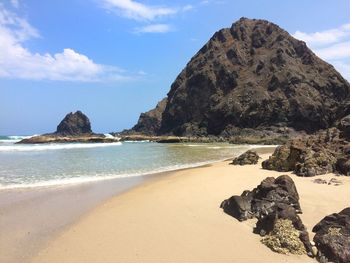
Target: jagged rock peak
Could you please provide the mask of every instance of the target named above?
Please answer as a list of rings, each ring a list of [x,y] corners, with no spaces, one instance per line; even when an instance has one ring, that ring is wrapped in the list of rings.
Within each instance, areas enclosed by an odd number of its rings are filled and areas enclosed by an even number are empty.
[[[75,113],[72,112],[66,115],[65,117],[60,123],[57,127],[57,131],[54,133],[61,135],[69,135],[71,136],[84,134],[88,134],[92,133],[91,126],[90,122],[88,117],[80,111],[76,111]]]
[[[167,103],[163,113],[160,128],[157,134],[171,134],[183,136],[190,135],[211,135],[230,136],[239,129],[247,128],[266,129],[284,127],[311,132],[330,127],[343,115],[342,108],[349,99],[350,85],[332,66],[319,58],[306,46],[305,42],[295,39],[287,32],[271,22],[264,20],[242,18],[230,27],[216,32],[213,36],[190,61],[174,81],[168,94]]]

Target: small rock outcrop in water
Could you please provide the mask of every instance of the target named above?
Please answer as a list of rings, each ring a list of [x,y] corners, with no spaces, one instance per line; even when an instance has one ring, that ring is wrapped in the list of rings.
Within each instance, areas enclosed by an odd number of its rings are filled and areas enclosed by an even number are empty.
[[[345,133],[336,128],[332,128],[325,131],[320,132],[314,135],[297,138],[290,141],[283,145],[278,147],[270,158],[261,164],[264,169],[280,171],[293,171],[300,176],[312,176],[335,172],[346,175],[350,175],[350,148],[349,139]]]
[[[300,218],[298,215],[301,211],[298,192],[292,179],[287,175],[282,175],[277,178],[269,177],[263,180],[256,188],[251,191],[245,191],[239,196],[235,196],[223,201],[220,207],[223,208],[224,212],[234,217],[240,221],[243,221],[254,217],[258,219],[254,232],[263,236],[271,233],[276,227],[275,225],[278,219],[289,220],[293,226],[299,233],[300,240],[304,245],[307,252],[312,254],[312,248],[307,231]]]
[[[252,133],[267,135],[263,140],[267,140],[274,134],[279,134],[281,127],[289,127],[289,130],[304,130],[310,133],[331,127],[341,118],[345,116],[348,108],[346,104],[349,100],[350,85],[332,66],[319,58],[307,47],[305,43],[294,38],[287,32],[269,21],[242,18],[229,28],[222,29],[214,34],[211,38],[188,63],[171,86],[158,131],[152,127],[148,130],[159,135],[170,134],[180,136],[206,136],[211,135],[227,137],[238,136],[240,129],[252,129]],[[140,120],[141,124],[145,118],[142,114]],[[135,130],[143,130],[137,125]],[[257,135],[251,134],[253,139]]]
[[[257,164],[260,157],[259,156],[256,151],[249,150],[239,156],[233,160],[231,164],[236,165],[248,165]]]
[[[323,259],[322,260],[327,262],[326,260],[337,263],[350,263],[350,207],[345,209],[340,212],[329,215],[324,218],[314,227],[312,231],[315,232],[314,241],[320,253],[319,257]]]
[[[80,111],[76,112],[67,114],[57,127],[56,132],[52,133],[35,136],[21,140],[18,144],[30,144],[53,143],[69,143],[73,142],[90,143],[103,143],[116,142],[120,140],[113,136],[106,136],[103,134],[97,134],[92,132],[90,122],[87,116]]]
[[[57,127],[56,135],[67,135],[72,136],[84,134],[92,134],[91,125],[88,117],[80,111],[76,111],[75,113],[70,112],[72,113],[67,114]]]

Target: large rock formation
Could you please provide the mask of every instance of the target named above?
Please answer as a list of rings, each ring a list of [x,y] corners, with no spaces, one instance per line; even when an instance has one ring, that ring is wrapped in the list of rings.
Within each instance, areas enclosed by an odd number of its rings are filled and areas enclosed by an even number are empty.
[[[132,129],[132,131],[133,131],[147,135],[157,134],[161,124],[162,118],[162,114],[166,106],[167,100],[165,97],[164,99],[159,102],[158,103],[156,107],[156,108],[144,113],[141,113],[138,122]]]
[[[223,201],[220,207],[223,208],[224,212],[234,217],[240,221],[243,221],[254,217],[258,219],[254,232],[263,235],[269,234],[276,230],[275,225],[278,219],[287,220],[291,223],[296,231],[298,231],[300,240],[299,241],[303,243],[306,250],[311,256],[312,248],[306,228],[298,215],[301,211],[298,192],[292,179],[287,175],[282,175],[277,178],[269,177],[265,179],[255,188],[251,191],[245,191],[239,196],[235,195],[228,199]]]
[[[70,112],[72,113],[67,114],[57,127],[56,134],[59,135],[65,135],[72,136],[84,134],[92,134],[91,125],[88,117],[80,111],[76,111],[75,113]]]
[[[241,129],[255,128],[253,131],[266,130],[278,131],[282,127],[289,127],[293,130],[303,130],[310,132],[330,127],[347,111],[346,102],[349,98],[350,84],[329,64],[320,59],[307,47],[305,43],[294,38],[287,32],[271,22],[260,20],[242,18],[230,27],[223,29],[215,33],[208,43],[203,46],[182,71],[175,80],[168,95],[159,130],[150,128],[158,134],[170,134],[182,136],[211,135],[230,137],[239,134]]]
[[[338,263],[346,263],[350,262],[350,208],[346,208],[340,212],[329,215],[324,218],[314,227],[312,231],[316,233],[314,237],[314,241],[319,251],[320,255],[320,259],[327,262],[328,261]]]
[[[331,128],[324,131],[321,131],[313,135],[296,138],[291,140],[285,144],[276,148],[275,152],[268,159],[261,163],[264,169],[280,171],[291,171],[300,176],[314,176],[334,172],[346,175],[350,175],[350,145],[347,130],[340,131],[336,128]]]

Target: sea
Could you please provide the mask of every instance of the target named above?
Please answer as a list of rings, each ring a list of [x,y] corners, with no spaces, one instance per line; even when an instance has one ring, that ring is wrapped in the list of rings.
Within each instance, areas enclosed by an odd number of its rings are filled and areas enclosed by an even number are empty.
[[[88,143],[32,144],[28,145],[16,143],[23,139],[31,136],[0,136],[0,189],[12,189],[61,186],[121,178],[150,175],[157,173],[199,166],[222,160],[236,156],[251,148],[258,147],[254,145],[235,145],[227,143],[179,143],[167,144],[144,141],[130,141],[110,143]]]

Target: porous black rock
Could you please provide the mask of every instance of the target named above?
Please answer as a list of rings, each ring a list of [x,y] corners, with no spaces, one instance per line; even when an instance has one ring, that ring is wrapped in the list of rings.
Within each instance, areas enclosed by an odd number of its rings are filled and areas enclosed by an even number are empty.
[[[315,234],[314,239],[313,239],[320,254],[319,256],[325,258],[329,261],[337,263],[346,263],[350,262],[350,206],[340,212],[329,215],[322,219],[312,230]]]

